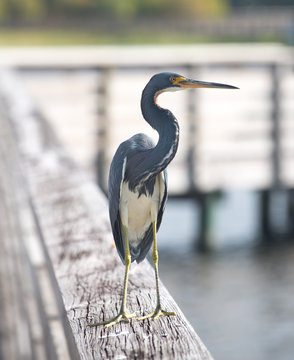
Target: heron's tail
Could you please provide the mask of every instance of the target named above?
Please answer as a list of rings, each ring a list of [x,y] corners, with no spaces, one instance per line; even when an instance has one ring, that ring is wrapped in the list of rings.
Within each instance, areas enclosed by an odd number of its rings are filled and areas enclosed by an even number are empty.
[[[135,261],[138,263],[142,262],[147,255],[151,247],[153,240],[153,232],[152,227],[151,225],[145,233],[142,239],[139,244],[135,247],[131,246],[130,249],[131,254],[132,262]]]

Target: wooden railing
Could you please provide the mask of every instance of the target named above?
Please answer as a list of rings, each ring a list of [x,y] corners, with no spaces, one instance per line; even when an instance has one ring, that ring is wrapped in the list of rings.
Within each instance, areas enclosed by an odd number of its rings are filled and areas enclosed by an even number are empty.
[[[199,359],[212,359],[209,353],[165,288],[162,284],[163,304],[178,313],[176,317],[138,322],[134,320],[129,324],[123,323],[107,329],[102,326],[91,328],[89,324],[112,316],[117,310],[120,299],[122,276],[124,268],[111,244],[112,240],[107,211],[107,202],[101,191],[78,167],[58,142],[53,131],[24,91],[11,71],[0,71],[0,187],[1,191],[0,214],[0,310],[1,314],[0,329],[0,358],[9,359]],[[131,266],[128,305],[130,311],[140,313],[153,307],[155,291],[152,268],[147,261],[137,266]]]

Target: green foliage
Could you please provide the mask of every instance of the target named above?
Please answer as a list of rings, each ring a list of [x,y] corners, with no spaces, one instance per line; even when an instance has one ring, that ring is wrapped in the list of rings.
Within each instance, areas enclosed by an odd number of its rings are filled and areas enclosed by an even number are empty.
[[[0,28],[0,46],[52,46],[75,45],[93,45],[116,44],[164,44],[199,43],[210,41],[213,42],[217,39],[197,35],[193,33],[185,34],[169,31],[162,31],[159,33],[151,30],[141,31],[133,31],[117,33],[106,33],[90,30],[73,30],[56,29],[52,30],[46,29],[38,29],[38,31],[27,29],[12,29],[6,30]]]
[[[37,18],[38,19],[43,16],[45,11],[45,7],[43,2],[39,0],[24,0],[20,1],[16,0],[0,0],[0,20],[10,20],[14,22],[23,19],[27,19],[29,20]]]
[[[45,9],[44,4],[42,4],[42,2],[38,0],[23,0],[22,2],[24,7],[23,10],[23,12],[27,18],[38,18],[44,15]]]
[[[102,0],[101,3],[101,8],[102,12],[103,10],[108,14],[110,14],[119,17],[132,17],[136,15],[137,14],[138,6],[138,1],[136,0],[120,1],[122,0]]]
[[[27,28],[6,29],[0,28],[0,46],[52,46],[75,45],[87,45],[124,44],[189,44],[214,42],[274,42],[282,42],[285,40],[278,34],[260,34],[253,39],[251,37],[233,36],[235,35],[221,37],[217,35],[205,35],[193,32],[194,31],[184,32],[174,31],[169,28],[164,28],[160,31],[156,28],[136,29],[136,32],[130,27],[127,31],[109,32],[104,32],[92,29],[63,29],[59,28],[51,29],[46,29],[38,28],[37,31],[33,29]]]
[[[0,0],[0,19],[9,19],[13,20],[37,18],[42,18],[45,14],[50,15],[73,16],[108,16],[120,18],[130,18],[141,15],[164,16],[193,16],[208,17],[221,15],[228,10],[228,0],[141,0],[20,0]]]
[[[5,21],[10,21],[14,23],[20,20],[42,19],[44,16],[48,17],[57,15],[61,18],[64,17],[68,18],[73,17],[81,19],[91,16],[96,18],[103,17],[128,19],[141,16],[183,17],[204,18],[220,17],[228,13],[233,6],[256,6],[260,5],[264,6],[271,5],[289,5],[293,4],[293,0],[0,0],[0,20]]]
[[[293,0],[230,0],[230,2],[231,6],[235,7],[258,6],[293,6],[294,4]]]
[[[173,8],[173,13],[192,16],[197,17],[215,17],[224,15],[228,10],[229,6],[228,1],[224,0],[186,0],[178,1],[174,0],[170,2],[170,3]]]
[[[99,2],[104,10],[109,14],[125,17],[130,17],[138,15],[146,15],[187,16],[216,16],[221,15],[227,10],[228,6],[227,0],[175,0],[127,0],[129,1],[121,0],[100,0]]]

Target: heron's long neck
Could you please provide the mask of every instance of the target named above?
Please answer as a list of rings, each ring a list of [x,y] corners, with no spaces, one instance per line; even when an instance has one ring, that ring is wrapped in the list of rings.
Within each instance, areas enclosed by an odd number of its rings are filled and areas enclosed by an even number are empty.
[[[155,175],[164,170],[174,157],[177,151],[179,138],[179,127],[176,119],[172,113],[168,110],[160,108],[156,103],[156,98],[153,91],[152,92],[145,88],[142,95],[141,106],[142,113],[145,119],[159,134],[159,139],[157,144],[153,149],[149,149],[143,162],[144,171],[146,175],[150,177]]]

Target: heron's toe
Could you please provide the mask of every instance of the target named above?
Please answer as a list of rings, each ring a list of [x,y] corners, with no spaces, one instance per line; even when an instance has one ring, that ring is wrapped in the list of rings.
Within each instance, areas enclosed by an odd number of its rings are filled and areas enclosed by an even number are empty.
[[[144,320],[148,318],[152,318],[156,320],[157,319],[161,316],[163,315],[168,316],[176,316],[176,314],[175,312],[171,312],[164,310],[159,307],[157,307],[154,312],[144,316],[137,319],[139,321]]]
[[[107,328],[119,323],[120,322],[122,321],[126,322],[130,322],[130,319],[136,316],[136,313],[130,314],[125,313],[127,312],[120,312],[117,316],[110,320],[96,323],[88,325],[91,327],[94,327],[102,325],[105,325]]]

